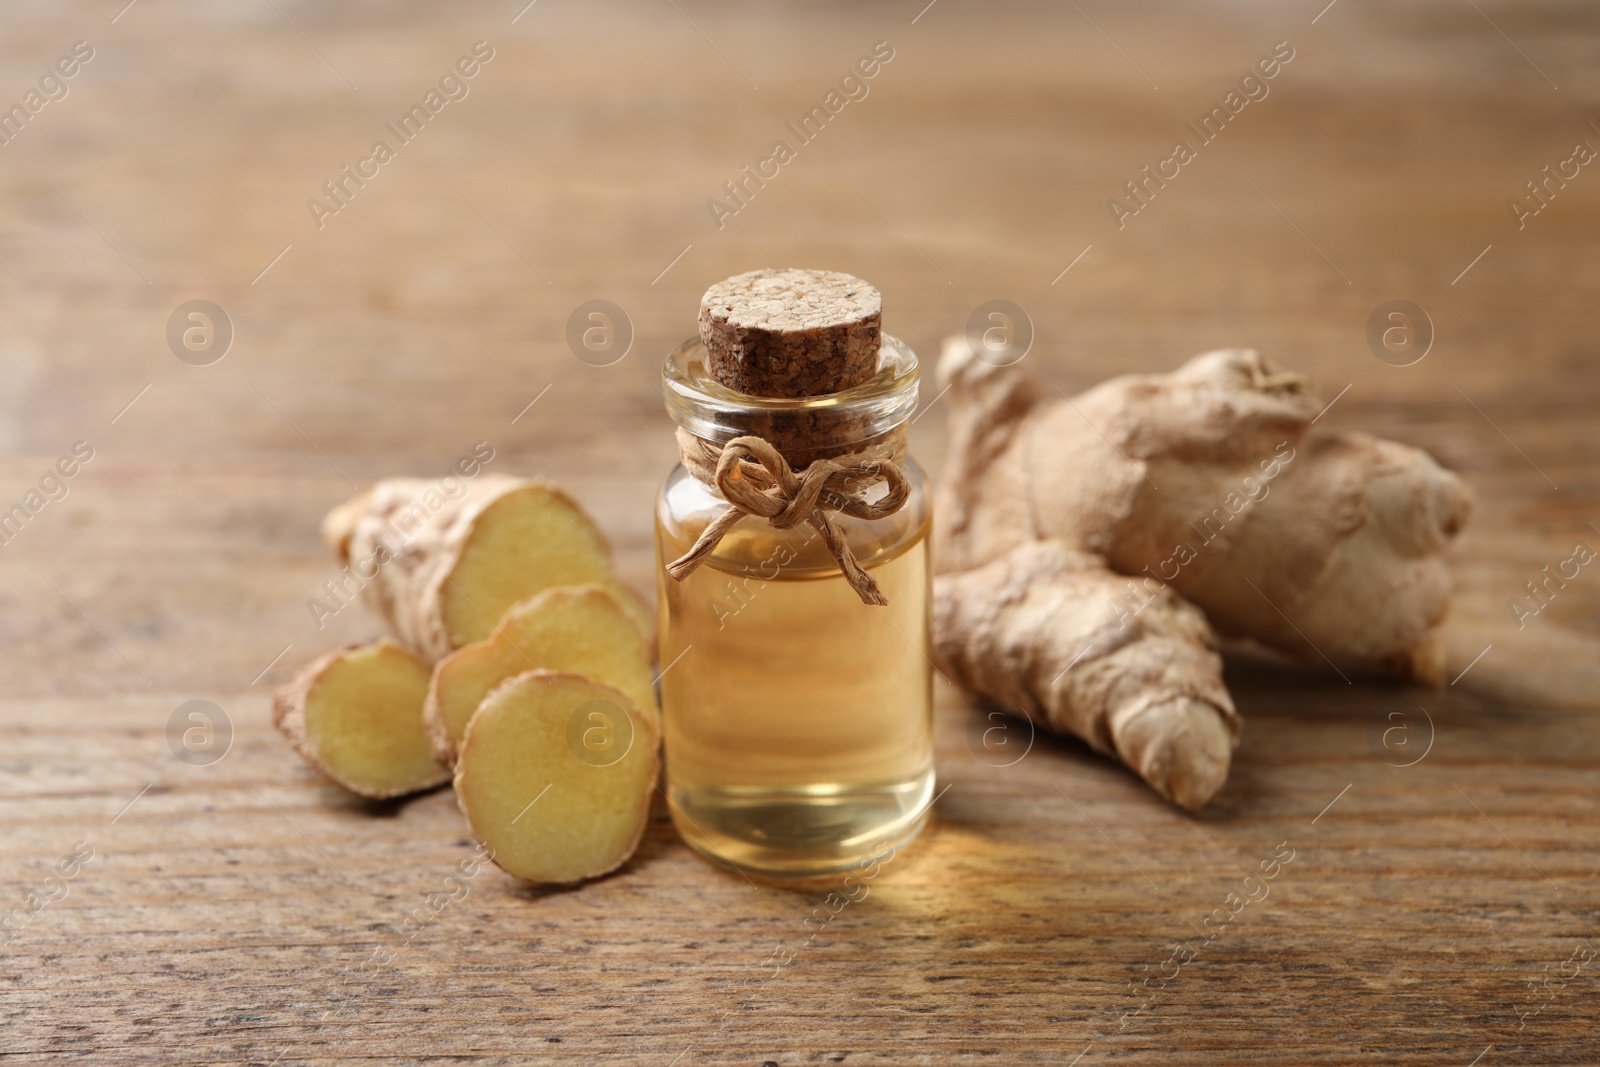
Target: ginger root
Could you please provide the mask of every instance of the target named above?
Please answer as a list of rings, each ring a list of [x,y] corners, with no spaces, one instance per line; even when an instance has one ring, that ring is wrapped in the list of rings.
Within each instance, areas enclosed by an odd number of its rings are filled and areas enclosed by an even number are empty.
[[[363,584],[362,597],[388,622],[395,635],[432,663],[460,646],[486,639],[510,606],[551,586],[597,583],[612,590],[644,634],[653,630],[645,605],[612,575],[609,545],[588,515],[560,489],[542,482],[486,473],[449,497],[434,481],[408,478],[387,479],[328,513],[321,527],[325,541]]]
[[[621,690],[573,674],[538,670],[518,674],[494,690],[474,712],[459,748],[454,777],[458,802],[476,837],[490,850],[493,860],[511,875],[534,883],[570,883],[603,875],[622,865],[635,851],[646,824],[659,767],[659,730],[652,716],[641,713]]]
[[[936,509],[936,590],[949,630],[936,634],[943,666],[954,667],[972,689],[1076,734],[1133,764],[1156,788],[1186,807],[1198,807],[1219,787],[1225,772],[1190,775],[1181,768],[1216,767],[1218,732],[1191,713],[1182,727],[1163,726],[1164,739],[1144,741],[1138,760],[1117,739],[1112,706],[1061,681],[1040,690],[1039,679],[1065,669],[1067,661],[1032,666],[1016,678],[1026,643],[1021,636],[979,638],[967,627],[998,626],[1017,607],[965,573],[1005,561],[1006,574],[1044,566],[1018,549],[1051,540],[1093,557],[1064,567],[1073,579],[1050,578],[1058,603],[1050,608],[1021,602],[1031,616],[1077,635],[1096,614],[1143,634],[1146,612],[1164,608],[1168,587],[1201,609],[1216,629],[1344,670],[1392,672],[1437,685],[1443,669],[1442,621],[1450,599],[1449,574],[1441,553],[1468,519],[1472,497],[1464,483],[1420,450],[1361,434],[1313,428],[1325,406],[1299,375],[1281,370],[1252,350],[1221,350],[1198,356],[1171,374],[1118,376],[1074,398],[1054,395],[1018,367],[990,365],[961,337],[946,343],[939,376],[948,382],[952,442]],[[1220,690],[1213,657],[1175,657],[1172,669],[1187,672],[1179,689],[1210,694]],[[1029,655],[1073,656],[1078,650],[1039,638]],[[994,662],[979,662],[964,646],[985,641]],[[1202,649],[1209,644],[1204,630],[1190,637]],[[1133,577],[1132,583],[1107,581],[1114,572]]]
[[[1191,810],[1205,803],[1224,782],[1241,722],[1221,679],[1222,666],[1213,635],[1199,610],[1162,586],[1139,612],[1119,617],[1105,608],[1126,596],[1127,579],[1111,573],[1098,558],[1066,547],[1059,541],[1027,541],[992,563],[938,579],[933,606],[936,658],[951,680],[1052,730],[1081,737],[1099,752],[1116,756],[1164,796]]]
[[[433,787],[450,778],[449,771],[435,759],[423,728],[422,710],[429,683],[429,670],[411,651],[390,640],[382,639],[372,644],[336,650],[310,663],[276,691],[273,722],[310,765],[343,787],[362,796],[378,799],[403,795]]]
[[[1451,581],[1441,551],[1464,526],[1472,498],[1463,482],[1420,450],[1361,434],[1311,430],[1323,404],[1299,375],[1281,371],[1252,350],[1222,350],[1198,356],[1172,374],[1119,376],[1075,398],[1052,400],[1017,368],[985,365],[959,339],[948,345],[940,370],[950,377],[954,460],[940,496],[939,569],[962,570],[998,557],[1024,541],[1050,537],[1104,557],[1114,571],[1164,581],[1201,608],[1223,634],[1250,637],[1299,657],[1359,670],[1380,669],[1435,683],[1443,667],[1439,625],[1448,607]]]
[[[454,766],[457,747],[470,719],[487,694],[504,680],[534,668],[569,672],[609,684],[625,692],[639,709],[658,718],[648,646],[615,593],[600,585],[556,586],[510,608],[488,639],[463,647],[436,663],[423,715],[436,757],[447,766]]]

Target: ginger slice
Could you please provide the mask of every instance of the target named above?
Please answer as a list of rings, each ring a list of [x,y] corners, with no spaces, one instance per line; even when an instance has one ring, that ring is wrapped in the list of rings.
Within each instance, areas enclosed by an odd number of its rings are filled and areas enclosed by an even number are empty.
[[[612,576],[609,546],[591,518],[560,489],[534,481],[501,496],[479,513],[469,533],[463,535],[458,559],[441,589],[441,613],[454,648],[487,638],[508,609],[517,602],[549,587],[594,582],[606,585],[618,593],[618,603],[633,614],[641,632],[648,632],[651,623],[641,603]]]
[[[448,779],[449,771],[434,758],[423,726],[422,711],[430,677],[428,668],[413,652],[386,637],[368,645],[352,646],[329,653],[306,666],[275,693],[273,722],[310,765],[350,791],[369,798],[388,798],[431,788]]]
[[[563,670],[612,685],[625,692],[638,708],[658,717],[648,647],[616,594],[604,587],[592,585],[553,587],[511,607],[488,639],[463,647],[436,664],[424,709],[424,720],[436,757],[448,767],[454,764],[458,745],[471,717],[487,694],[506,679],[532,669]]]
[[[323,537],[352,572],[347,581],[361,582],[362,595],[390,624],[395,634],[431,663],[462,646],[487,638],[508,607],[552,586],[595,583],[611,588],[642,634],[654,629],[647,607],[611,572],[609,546],[592,519],[564,491],[541,481],[486,474],[468,483],[458,483],[452,497],[437,482],[406,478],[389,479],[331,511],[323,521]]]
[[[454,780],[458,802],[477,838],[488,848],[495,862],[513,876],[533,883],[570,883],[603,875],[622,865],[634,853],[644,830],[659,769],[659,730],[652,716],[641,713],[622,690],[573,674],[535,669],[518,675],[494,689],[473,714],[459,748]]]

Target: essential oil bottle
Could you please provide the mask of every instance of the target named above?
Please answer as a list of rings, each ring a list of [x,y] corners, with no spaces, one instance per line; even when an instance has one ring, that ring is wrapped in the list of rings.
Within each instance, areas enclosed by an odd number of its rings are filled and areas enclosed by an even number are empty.
[[[737,276],[712,287],[701,304],[700,335],[672,352],[663,369],[663,393],[677,430],[681,461],[663,483],[656,514],[659,577],[661,688],[668,796],[677,829],[693,847],[719,863],[768,875],[810,875],[842,870],[898,847],[920,831],[933,796],[929,533],[931,512],[924,474],[906,451],[904,425],[916,406],[920,370],[913,351],[880,330],[881,298],[872,286],[847,274],[770,269]]]

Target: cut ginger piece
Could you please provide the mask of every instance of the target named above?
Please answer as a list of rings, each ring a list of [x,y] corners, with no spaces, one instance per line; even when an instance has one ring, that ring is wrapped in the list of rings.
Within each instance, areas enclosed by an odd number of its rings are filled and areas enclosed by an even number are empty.
[[[436,664],[427,697],[423,718],[436,757],[448,767],[455,762],[457,748],[469,722],[484,697],[504,680],[533,668],[569,672],[614,686],[626,694],[637,708],[659,721],[651,673],[649,648],[616,593],[604,586],[592,585],[553,587],[511,607],[488,639],[461,648]]]
[[[454,648],[486,639],[510,606],[548,587],[596,582],[616,590],[618,603],[632,612],[642,633],[651,625],[642,603],[616,580],[610,569],[610,547],[590,517],[565,492],[543,483],[531,482],[502,495],[479,513],[459,550],[459,556],[441,593],[441,613]]]
[[[502,870],[533,883],[570,883],[601,876],[621,866],[635,851],[644,831],[659,769],[659,730],[653,717],[640,712],[622,690],[573,674],[535,669],[518,675],[494,689],[473,714],[459,748],[454,778],[458,802],[473,831]]]
[[[410,650],[386,638],[367,645],[352,646],[329,653],[306,666],[275,693],[273,722],[312,767],[352,792],[368,798],[388,798],[431,788],[448,779],[449,771],[434,758],[423,724],[422,712],[430,677],[428,667]]]
[[[447,492],[440,482],[410,478],[387,479],[330,512],[323,521],[323,537],[362,585],[362,595],[390,624],[395,634],[432,663],[457,648],[487,638],[502,615],[517,602],[553,586],[593,583],[612,589],[641,632],[648,635],[654,627],[647,608],[611,571],[609,545],[591,518],[562,490],[544,482],[486,473]]]

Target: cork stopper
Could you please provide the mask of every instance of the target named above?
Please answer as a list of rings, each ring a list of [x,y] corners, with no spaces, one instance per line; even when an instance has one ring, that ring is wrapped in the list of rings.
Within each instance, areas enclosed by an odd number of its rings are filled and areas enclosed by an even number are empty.
[[[859,278],[839,272],[798,269],[765,269],[738,275],[711,286],[701,300],[699,332],[707,352],[707,369],[713,378],[727,388],[752,396],[787,398],[818,396],[848,389],[870,380],[876,373],[880,342],[881,296],[877,289]]]

